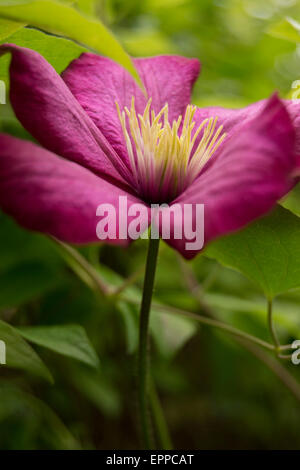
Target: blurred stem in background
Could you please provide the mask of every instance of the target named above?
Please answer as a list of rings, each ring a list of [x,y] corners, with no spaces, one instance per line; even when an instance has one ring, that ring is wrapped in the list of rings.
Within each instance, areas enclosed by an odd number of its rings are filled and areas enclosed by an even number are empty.
[[[242,337],[242,335],[236,335],[235,340],[267,366],[290,391],[299,402],[300,400],[300,386],[293,376],[289,372],[278,360],[274,359],[267,354],[252,341],[251,338]],[[204,292],[201,285],[200,285],[195,277],[192,269],[178,256],[179,263],[183,274],[183,278],[186,286],[197,301],[207,316],[214,320],[216,317],[214,310],[207,304],[204,298]],[[278,346],[271,347],[276,354],[277,351],[277,357],[283,359],[290,358],[290,356],[285,356],[278,353],[282,350],[290,349],[290,345],[285,345],[281,346],[278,342]],[[272,318],[272,302],[268,300],[268,320],[269,324],[272,323],[272,329],[275,331]]]
[[[285,359],[290,360],[292,355],[288,354],[288,355],[281,354],[281,350],[284,349],[289,349],[284,346],[284,347],[281,346],[276,330],[273,319],[273,300],[268,298],[267,303],[267,315],[269,331],[274,344],[275,352],[276,356],[281,359]]]
[[[149,354],[150,350],[149,339],[149,323],[150,313],[159,246],[159,238],[153,239],[150,238],[145,273],[140,316],[140,331],[138,361],[139,403],[139,417],[141,428],[143,445],[148,448],[154,446],[152,435],[150,416],[148,405],[148,401],[150,402],[155,429],[157,433],[159,443],[162,449],[168,450],[172,449],[172,444],[162,407],[159,400],[155,385],[149,374],[150,359]],[[105,297],[110,297],[115,301],[131,284],[132,286],[140,275],[144,265],[123,282],[119,287],[115,288],[109,285],[100,277],[98,272],[94,268],[79,252],[70,246],[52,237],[51,238],[56,244],[63,257],[74,271],[89,287]]]
[[[273,301],[270,299],[269,298],[267,302],[268,320],[268,324],[270,332],[270,334],[277,352],[278,353],[280,349],[280,345],[275,328],[273,321]]]
[[[80,278],[91,288],[97,291],[104,296],[108,296],[111,292],[109,287],[101,278],[98,273],[85,257],[82,256],[78,251],[74,249],[69,245],[59,240],[54,237],[50,236],[50,237],[57,245],[62,256],[69,265],[78,276]]]
[[[142,437],[142,441],[143,445],[146,449],[150,449],[153,445],[151,431],[151,427],[150,416],[148,408],[149,388],[149,367],[150,363],[149,324],[150,312],[154,283],[159,246],[159,239],[149,237],[149,242],[142,297],[139,322],[139,339],[138,362],[138,395],[140,422]]]
[[[140,337],[138,367],[140,420],[142,431],[143,445],[148,448],[154,446],[151,426],[150,413],[147,406],[150,405],[159,443],[162,449],[171,449],[172,445],[162,408],[153,382],[149,373],[149,321],[159,244],[159,240],[150,238],[146,266],[140,318]],[[177,315],[189,317],[205,325],[217,328],[232,335],[238,343],[250,352],[268,367],[300,402],[300,387],[298,383],[286,368],[281,365],[279,361],[265,353],[261,348],[268,350],[276,354],[277,358],[286,359],[291,357],[280,354],[284,350],[291,349],[291,345],[274,345],[218,320],[218,316],[205,299],[205,289],[198,282],[190,266],[178,256],[179,261],[185,283],[189,291],[198,302],[205,316],[197,313],[183,310],[157,302],[153,303],[155,310]],[[126,295],[126,289],[135,282],[141,272],[140,268],[117,288],[104,281],[90,263],[76,250],[70,246],[53,239],[56,243],[65,260],[74,271],[89,287],[105,297],[110,298],[115,301],[119,298],[133,304],[137,304],[138,300]],[[272,311],[272,305],[268,302],[268,320],[273,326]]]

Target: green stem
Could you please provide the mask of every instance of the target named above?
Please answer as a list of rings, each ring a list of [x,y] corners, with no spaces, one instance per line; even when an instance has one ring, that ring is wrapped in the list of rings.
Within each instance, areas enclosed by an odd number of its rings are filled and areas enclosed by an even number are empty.
[[[257,344],[251,343],[248,338],[243,335],[236,335],[236,341],[250,351],[255,356],[267,365],[269,368],[293,394],[300,402],[300,389],[299,385],[292,375],[276,360],[271,357],[258,347]],[[208,316],[215,318],[215,312],[205,303],[203,303],[203,298],[200,296],[195,296],[194,291],[195,293],[194,287],[197,283],[192,270],[190,268],[187,273],[188,275],[186,279],[188,288],[198,301],[200,306],[205,310]],[[272,324],[272,303],[268,302],[268,308],[269,320]],[[291,349],[291,345],[284,345],[280,346],[281,350]],[[271,349],[276,350],[272,344],[267,347],[271,346]],[[265,346],[269,344],[266,342]],[[264,346],[262,343],[260,346]],[[201,289],[200,284],[199,287]]]
[[[191,318],[200,323],[223,330],[235,336],[238,336],[247,340],[255,343],[262,347],[272,351],[276,351],[274,345],[258,338],[234,327],[218,320],[201,315],[194,312],[179,309],[165,304],[153,303],[153,308],[156,312],[160,312],[168,314],[174,314]],[[121,299],[133,304],[138,304],[138,301],[128,296],[122,296]],[[280,348],[280,350],[291,349],[290,345],[286,345]],[[204,308],[208,313],[206,304]]]
[[[164,450],[172,450],[173,448],[171,439],[168,428],[163,411],[153,380],[151,380],[150,387],[150,395],[151,407],[154,421],[159,440],[160,448]]]
[[[116,288],[113,294],[115,298],[116,297],[118,296],[129,287],[135,283],[139,277],[143,274],[145,267],[146,266],[142,265],[131,275],[126,279],[125,280],[120,286]]]
[[[75,249],[69,245],[59,240],[54,237],[50,236],[50,239],[58,246],[61,253],[64,258],[68,263],[75,273],[85,282],[92,288],[98,291],[105,296],[111,294],[111,287],[103,281],[99,274],[91,264]]]
[[[149,333],[148,335],[150,311],[153,291],[159,244],[159,238],[155,239],[150,237],[149,240],[148,252],[146,266],[140,315],[139,341],[138,362],[138,394],[140,421],[143,445],[146,449],[150,449],[152,444],[151,428],[150,417],[148,408],[149,388]]]

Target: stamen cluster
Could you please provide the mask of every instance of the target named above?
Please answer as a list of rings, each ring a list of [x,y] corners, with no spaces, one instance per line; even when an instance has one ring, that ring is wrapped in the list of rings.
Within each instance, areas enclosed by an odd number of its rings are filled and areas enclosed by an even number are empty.
[[[188,105],[184,117],[180,116],[170,125],[168,118],[168,103],[163,107],[157,115],[151,108],[151,97],[147,103],[143,115],[136,114],[134,98],[132,99],[130,110],[126,106],[121,113],[118,103],[116,103],[118,115],[120,120],[125,140],[134,182],[140,195],[151,202],[166,202],[173,199],[187,188],[197,177],[207,162],[223,141],[226,135],[222,133],[223,127],[222,125],[217,128],[217,117],[213,117],[203,120],[194,133],[195,122],[193,120],[196,110],[196,106]]]

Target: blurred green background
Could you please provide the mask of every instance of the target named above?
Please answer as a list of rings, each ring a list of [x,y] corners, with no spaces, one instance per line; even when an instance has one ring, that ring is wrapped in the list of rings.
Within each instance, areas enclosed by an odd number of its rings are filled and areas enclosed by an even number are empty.
[[[137,306],[123,302],[116,305],[93,292],[87,283],[85,276],[56,244],[42,236],[24,231],[5,215],[0,214],[0,319],[18,329],[6,333],[16,349],[15,368],[0,366],[0,449],[134,449],[138,447],[135,371],[135,355],[137,340]],[[176,449],[300,449],[300,395],[294,380],[300,381],[300,369],[288,363],[281,364],[268,353],[242,344],[220,331],[199,325],[182,317],[154,311],[152,325],[152,370]],[[114,33],[131,55],[181,54],[201,59],[202,71],[194,90],[193,102],[198,105],[216,105],[239,107],[268,96],[276,89],[286,97],[294,80],[300,79],[300,46],[267,33],[271,25],[287,16],[300,20],[300,4],[295,0],[111,0],[107,1],[79,0],[78,7],[87,14],[96,14]],[[199,256],[189,265],[203,290],[201,295],[219,319],[270,341],[266,320],[266,300],[257,286],[242,275],[203,256]],[[176,254],[162,243],[154,299],[182,309],[204,313],[196,298],[200,291],[187,289],[187,276]],[[144,267],[146,242],[138,241],[126,249],[102,245],[85,247],[80,251],[103,277],[115,285]],[[279,296],[275,303],[275,318],[282,344],[300,337],[300,289]],[[82,326],[85,330],[60,331],[54,341],[42,330],[47,339],[38,343],[30,326],[47,328],[66,324]],[[68,63],[68,43],[64,47],[45,48],[44,55],[60,72]],[[9,108],[2,106],[2,130],[23,136],[27,135],[13,117]],[[21,30],[10,37],[10,42],[25,44],[28,36],[43,51],[39,31]],[[139,297],[142,284],[142,274],[137,279],[131,295]],[[16,333],[20,327],[29,341],[26,347]],[[299,208],[299,199],[295,198],[293,208]],[[79,55],[81,47],[77,46],[74,55]],[[55,382],[50,385],[49,370]],[[290,373],[287,379],[283,367]]]

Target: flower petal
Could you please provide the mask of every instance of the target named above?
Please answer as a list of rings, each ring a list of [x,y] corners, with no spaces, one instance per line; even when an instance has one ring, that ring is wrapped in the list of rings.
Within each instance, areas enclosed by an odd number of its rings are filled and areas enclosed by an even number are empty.
[[[236,131],[239,127],[244,125],[245,121],[248,121],[254,118],[264,107],[267,101],[268,100],[261,100],[243,108],[239,108],[233,109],[214,106],[201,108],[197,108],[196,112],[194,116],[194,121],[196,122],[195,129],[205,119],[212,117],[218,117],[218,125],[224,125],[224,130],[229,136]]]
[[[85,243],[99,241],[96,234],[96,227],[100,219],[96,214],[97,207],[102,203],[110,204],[115,208],[117,217],[116,240],[111,237],[110,241],[116,243],[127,244],[128,240],[120,240],[118,235],[119,205],[119,196],[127,196],[128,208],[134,203],[144,204],[135,197],[77,164],[63,159],[31,142],[21,140],[4,134],[0,134],[0,207],[7,213],[16,218],[18,222],[26,228],[50,234],[64,241],[72,243]],[[119,215],[127,221],[127,212]],[[146,217],[143,221],[146,230],[148,221]]]
[[[175,202],[182,204],[204,204],[205,216],[205,243],[217,237],[239,229],[253,220],[268,212],[277,201],[290,190],[296,180],[291,177],[296,164],[296,158],[294,150],[295,140],[295,132],[288,113],[282,101],[275,94],[266,104],[264,108],[253,120],[248,122],[224,144],[218,157],[213,163]],[[196,255],[198,251],[187,251],[185,247],[186,239],[180,240],[170,240],[170,244],[178,250],[187,258],[191,258]]]
[[[26,48],[19,47],[13,44],[0,45],[0,55],[11,52],[12,58],[10,68],[10,94],[11,102],[17,117],[25,128],[47,149],[65,158],[76,162],[90,169],[97,174],[124,183],[124,179],[118,173],[122,173],[121,162],[112,148],[79,104],[61,78],[47,61],[36,52]],[[126,173],[125,177],[127,182],[128,175]]]
[[[63,73],[63,78],[74,95],[82,106],[117,152],[127,161],[127,153],[122,131],[116,110],[115,101],[117,101],[121,109],[130,106],[133,95],[137,112],[143,114],[148,98],[152,97],[152,107],[157,113],[167,102],[169,105],[169,118],[171,122],[185,111],[186,106],[190,103],[191,89],[199,73],[200,66],[198,60],[175,56],[160,56],[142,59],[135,59],[134,62],[144,84],[148,96],[146,97],[126,70],[118,64],[107,58],[90,53],[83,53],[79,59],[75,59]]]
[[[229,137],[235,133],[247,122],[255,118],[263,109],[265,107],[268,100],[265,99],[251,104],[245,108],[233,109],[218,107],[197,108],[194,118],[196,123],[195,128],[196,129],[204,119],[211,117],[218,117],[218,125],[223,125],[224,129],[228,136]],[[293,100],[282,100],[286,106],[290,116],[296,132],[296,144],[295,149],[297,156],[297,166],[300,167],[300,99],[295,99]],[[201,133],[196,141],[195,147],[201,137]]]

